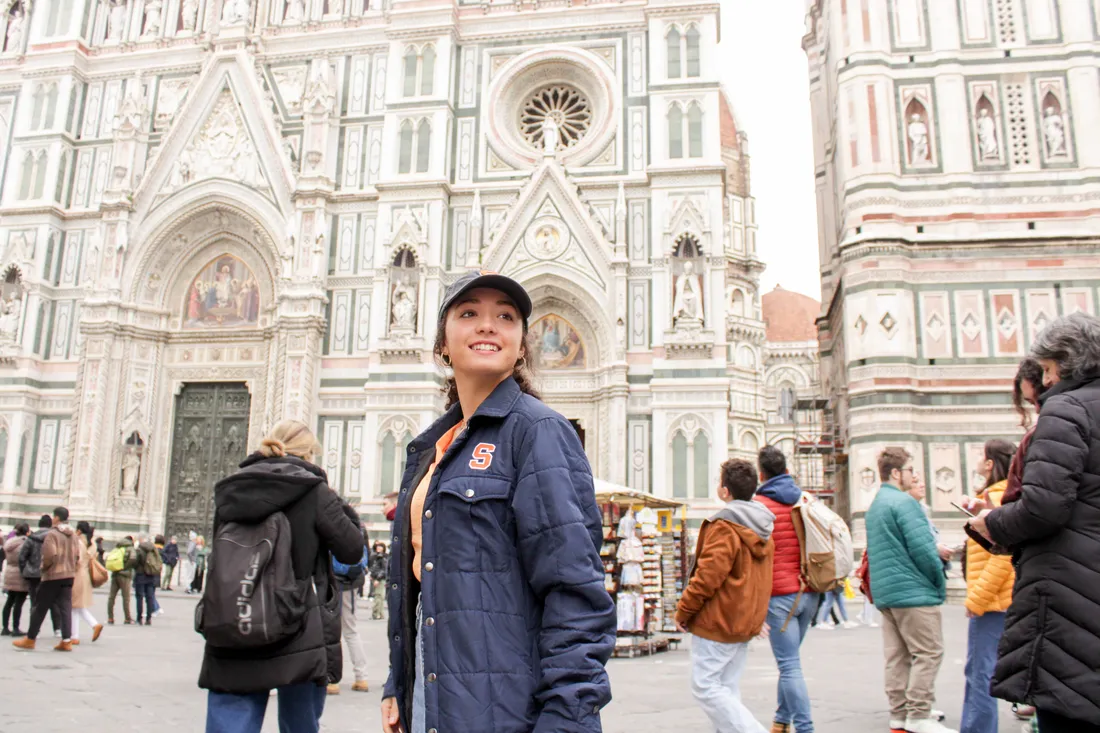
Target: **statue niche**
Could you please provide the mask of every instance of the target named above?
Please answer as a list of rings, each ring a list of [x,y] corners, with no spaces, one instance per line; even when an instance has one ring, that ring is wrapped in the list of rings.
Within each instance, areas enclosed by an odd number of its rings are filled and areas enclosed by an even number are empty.
[[[412,251],[406,248],[402,248],[396,253],[390,269],[391,288],[390,297],[391,314],[389,323],[391,336],[410,336],[416,333],[419,276],[415,257]]]

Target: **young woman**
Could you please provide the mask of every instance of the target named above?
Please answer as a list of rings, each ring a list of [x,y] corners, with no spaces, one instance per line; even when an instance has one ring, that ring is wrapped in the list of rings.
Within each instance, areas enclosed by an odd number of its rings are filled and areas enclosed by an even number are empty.
[[[91,611],[93,604],[92,586],[89,566],[96,553],[95,547],[92,543],[93,529],[87,521],[79,521],[77,525],[76,534],[81,552],[74,580],[72,594],[72,642],[75,646],[80,643],[79,636],[79,625],[82,618],[93,630],[92,641],[97,641],[103,629],[103,625],[96,620]]]
[[[1039,400],[1046,390],[1043,380],[1043,368],[1037,360],[1028,356],[1020,364],[1013,384],[1013,404],[1021,419],[1021,427],[1029,428],[1021,441],[1010,466],[1002,503],[1012,503],[1019,498],[1023,483],[1023,468],[1027,450],[1035,430],[1028,406],[1038,415],[1040,408]]]
[[[388,581],[390,672],[381,703],[384,732],[424,733],[437,730],[470,733],[527,733],[531,731],[600,731],[600,710],[612,697],[604,666],[613,648],[616,620],[599,555],[602,532],[590,468],[578,436],[567,420],[540,402],[530,383],[528,332],[532,301],[520,285],[509,278],[490,273],[469,273],[447,288],[439,313],[435,352],[440,362],[454,373],[446,385],[448,411],[410,444],[395,521]]]
[[[989,694],[990,684],[997,658],[997,647],[1004,630],[1005,613],[1012,601],[1012,587],[1015,578],[1010,556],[992,554],[970,538],[966,543],[967,616],[969,620],[967,660],[965,670],[965,692],[960,733],[998,733],[997,701]],[[1017,450],[1012,443],[1002,440],[989,440],[984,447],[984,459],[978,470],[985,479],[985,488],[978,498],[992,506],[999,506],[1006,487],[1009,467]]]
[[[2,630],[0,636],[24,636],[19,627],[22,610],[29,591],[29,584],[20,571],[19,558],[22,547],[30,531],[28,523],[18,523],[14,529],[14,535],[6,540],[3,545],[5,560],[2,578],[2,589],[7,594],[2,613]],[[9,628],[9,618],[12,624]]]
[[[295,637],[274,645],[243,649],[206,646],[198,686],[209,690],[206,733],[260,733],[271,689],[278,689],[279,728],[282,733],[318,733],[326,695],[326,684],[333,673],[337,682],[341,665],[339,616],[322,615],[320,604],[329,599],[329,551],[344,563],[356,563],[362,555],[362,537],[357,515],[328,487],[326,473],[312,461],[321,451],[316,439],[305,423],[289,420],[278,423],[263,440],[260,449],[245,459],[239,471],[218,482],[215,488],[214,538],[224,522],[258,524],[279,510],[286,515],[291,529],[294,579],[302,581],[313,578],[307,597],[305,624]]]

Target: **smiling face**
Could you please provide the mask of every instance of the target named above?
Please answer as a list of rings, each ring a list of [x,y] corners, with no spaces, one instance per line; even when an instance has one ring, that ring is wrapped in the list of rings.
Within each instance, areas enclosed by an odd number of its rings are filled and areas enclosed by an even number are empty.
[[[445,335],[441,355],[449,359],[457,381],[494,379],[499,382],[511,375],[517,361],[525,355],[523,349],[523,322],[520,313],[509,297],[501,291],[488,288],[476,288],[462,295],[448,311],[444,325]]]

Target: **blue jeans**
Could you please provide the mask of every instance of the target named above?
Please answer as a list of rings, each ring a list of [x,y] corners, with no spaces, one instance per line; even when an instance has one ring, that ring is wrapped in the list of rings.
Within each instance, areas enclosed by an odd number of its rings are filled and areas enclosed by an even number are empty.
[[[793,724],[798,733],[813,733],[810,698],[801,667],[800,646],[814,618],[819,602],[819,593],[803,593],[785,631],[781,631],[794,605],[797,594],[782,595],[771,598],[767,615],[767,623],[770,629],[769,639],[780,674],[778,685],[778,707],[774,722]]]
[[[134,586],[134,590],[136,598],[136,620],[141,623],[144,605],[146,621],[151,618],[156,609],[155,590],[155,584],[151,581],[135,582]],[[143,576],[142,577],[147,578],[150,576]]]
[[[840,619],[845,623],[849,620],[843,596],[843,589],[842,587],[825,594],[818,617],[818,623],[822,623],[828,621],[830,612],[835,604]]]
[[[1005,612],[987,612],[983,616],[969,618],[967,658],[965,669],[965,690],[960,733],[998,733],[998,711],[997,700],[990,695],[990,685],[997,657],[998,644],[1005,627]]]
[[[423,647],[423,614],[422,601],[418,599],[416,616],[417,630],[415,677],[413,695],[411,728],[410,733],[425,733],[426,725],[426,712],[424,658]]]
[[[241,695],[209,691],[208,698],[206,733],[260,733],[270,695],[268,691]],[[307,682],[278,688],[278,716],[280,733],[319,733],[321,716],[323,712],[326,696],[326,687],[312,682]]]

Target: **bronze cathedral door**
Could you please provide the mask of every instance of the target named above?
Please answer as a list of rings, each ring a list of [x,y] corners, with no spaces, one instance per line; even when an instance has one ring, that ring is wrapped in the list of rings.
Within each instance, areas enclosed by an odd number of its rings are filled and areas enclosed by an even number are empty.
[[[244,383],[196,383],[185,385],[176,399],[168,498],[165,526],[165,536],[177,535],[184,546],[188,530],[194,530],[211,542],[214,506],[213,497],[214,483],[235,471],[247,453],[250,395]]]

